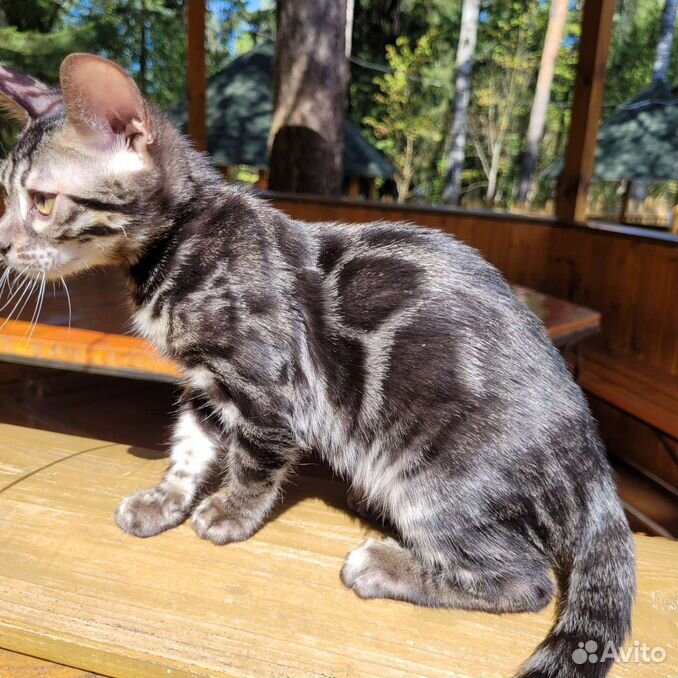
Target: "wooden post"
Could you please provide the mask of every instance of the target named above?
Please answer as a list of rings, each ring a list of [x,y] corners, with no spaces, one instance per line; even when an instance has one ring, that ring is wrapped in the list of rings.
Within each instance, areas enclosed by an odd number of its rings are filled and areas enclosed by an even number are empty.
[[[187,33],[188,39],[187,62],[188,130],[188,134],[197,150],[207,151],[206,106],[206,83],[205,26],[205,0],[188,0],[187,17]]]
[[[360,181],[359,177],[350,177],[349,181],[348,192],[348,197],[355,199],[359,197],[360,193]]]
[[[606,74],[608,53],[612,30],[615,0],[585,0],[582,12],[582,27],[579,45],[579,54],[566,155],[557,190],[555,210],[557,219],[568,222],[586,222],[586,208],[588,187],[593,172],[598,128],[601,114]]]
[[[630,180],[624,180],[624,189],[622,197],[621,202],[619,213],[619,223],[623,225],[626,223],[626,217],[628,210],[631,191],[631,187],[632,183]]]
[[[372,201],[377,200],[377,191],[376,182],[375,178],[370,178],[368,181],[368,199]]]
[[[258,171],[258,179],[255,184],[256,189],[262,191],[268,190],[268,170],[264,168],[260,168]]]

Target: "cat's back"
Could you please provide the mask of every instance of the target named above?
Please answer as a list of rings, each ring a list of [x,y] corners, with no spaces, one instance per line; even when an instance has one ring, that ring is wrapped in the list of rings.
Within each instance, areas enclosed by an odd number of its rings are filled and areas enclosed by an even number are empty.
[[[486,333],[491,325],[517,324],[530,333],[540,334],[539,322],[518,301],[501,273],[472,248],[443,232],[402,222],[374,222],[354,225],[330,223],[311,224],[308,229],[315,243],[316,262],[341,321],[348,327],[361,331],[375,331],[385,324],[394,324],[398,316],[402,320],[426,316],[431,331],[452,321],[460,326]]]
[[[550,341],[542,323],[515,295],[501,273],[475,250],[442,232],[405,223],[376,222],[356,225],[325,223],[308,225],[308,232],[315,244],[316,265],[322,277],[325,298],[322,306],[329,318],[325,325],[334,328],[333,336],[347,336],[363,347],[371,365],[384,366],[377,380],[383,392],[407,393],[413,397],[422,390],[445,401],[450,392],[469,392],[473,397],[488,393],[503,394],[511,400],[523,388],[540,390],[542,398],[559,390],[570,391],[566,370],[561,357]]]

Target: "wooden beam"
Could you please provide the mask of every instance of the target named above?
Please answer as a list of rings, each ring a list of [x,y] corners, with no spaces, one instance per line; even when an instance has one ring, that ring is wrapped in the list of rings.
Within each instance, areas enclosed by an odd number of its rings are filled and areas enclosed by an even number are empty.
[[[587,192],[593,172],[598,128],[601,114],[606,75],[608,52],[611,38],[615,0],[585,0],[582,12],[582,27],[579,45],[579,54],[568,141],[563,171],[560,177],[556,198],[556,218],[566,222],[586,222]]]
[[[206,87],[207,83],[206,72],[205,37],[205,17],[206,11],[205,0],[188,0],[187,23],[188,48],[187,53],[187,86],[188,108],[188,134],[197,150],[207,151],[206,104]]]

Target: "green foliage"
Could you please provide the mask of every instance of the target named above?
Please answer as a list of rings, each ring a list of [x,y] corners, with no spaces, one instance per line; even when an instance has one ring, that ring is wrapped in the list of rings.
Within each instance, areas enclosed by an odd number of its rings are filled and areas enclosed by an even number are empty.
[[[374,83],[378,89],[374,97],[375,103],[382,107],[379,117],[367,115],[362,122],[372,129],[377,141],[377,145],[390,159],[396,169],[396,183],[399,201],[405,201],[417,187],[413,181],[429,169],[444,133],[443,125],[446,111],[449,105],[444,89],[435,86],[431,79],[431,67],[435,60],[436,55],[434,46],[438,38],[437,29],[432,29],[420,38],[413,48],[408,37],[398,37],[395,45],[386,46],[386,56],[389,72],[375,78]]]
[[[47,33],[53,30],[61,15],[64,11],[68,10],[72,2],[65,2],[58,0],[3,0],[0,6],[0,19],[3,24],[16,27],[19,31],[34,31],[38,33]]]
[[[462,0],[355,0],[349,108],[349,115],[397,167],[400,196],[434,202],[440,201],[451,120],[450,112]],[[164,107],[184,95],[186,70],[185,0],[1,0],[0,5],[0,61],[55,83],[61,58],[70,51],[90,51],[110,57],[131,71],[150,99]],[[465,203],[511,208],[519,171],[519,162],[550,9],[548,0],[483,0],[472,81],[463,190]],[[618,0],[609,59],[603,117],[650,83],[664,0]],[[275,0],[207,0],[208,74],[212,74],[236,57],[275,35]],[[539,178],[545,169],[564,154],[578,52],[582,0],[571,0],[568,20],[555,71],[544,136],[537,161],[534,209],[546,208],[556,182]],[[593,186],[592,191],[601,204],[613,205],[619,202],[619,186]],[[678,79],[678,39],[673,45],[669,81]],[[11,143],[11,129],[0,119],[0,143]],[[664,189],[652,186],[653,197]]]
[[[0,62],[31,74],[48,83],[57,84],[59,67],[64,56],[74,51],[92,52],[113,59],[134,75],[145,95],[161,107],[169,106],[184,94],[186,82],[186,0],[2,0],[0,7]],[[249,9],[247,0],[212,0],[208,5],[206,40],[208,51],[208,74],[214,73],[236,56],[249,50],[256,43],[274,35],[274,0],[262,0],[258,10]],[[0,121],[0,142],[5,149],[13,143],[14,129],[3,117]]]
[[[606,111],[610,112],[651,82],[655,51],[659,36],[660,24],[664,0],[620,0],[617,8],[608,63],[608,73],[605,94],[605,103]],[[678,40],[674,40],[668,82],[675,82],[678,77]]]
[[[487,0],[482,7],[473,74],[468,126],[466,161],[463,177],[464,204],[511,208],[519,176],[520,160],[551,4],[546,0]],[[415,164],[410,198],[438,200],[451,120],[429,101],[451,100],[461,1],[385,0],[356,0],[356,21],[361,22],[354,32],[354,56],[382,65],[395,73],[404,66],[388,56],[398,34],[415,44],[423,36],[437,29],[434,48],[425,68],[427,81],[442,84],[442,95],[413,95],[406,106],[394,85],[383,89],[388,80],[379,77],[371,96],[365,68],[352,65],[351,114],[355,121],[369,120],[368,131],[397,166],[403,167],[403,136],[393,118],[400,114],[409,130],[423,110],[428,112],[421,125],[422,137],[431,139],[427,127],[433,119],[440,121],[442,136],[437,143],[420,142],[425,149]],[[603,118],[650,83],[664,0],[618,0],[609,59]],[[540,177],[565,152],[578,53],[582,0],[572,0],[564,36],[556,64],[545,128],[536,167],[535,210],[547,209],[555,187],[555,180]],[[598,187],[594,184],[591,192],[607,202],[619,201],[618,186]],[[669,79],[673,83],[678,76],[678,39],[673,46]],[[656,196],[661,188],[653,187],[652,194]],[[383,13],[386,5],[392,11]],[[382,49],[381,57],[374,52]]]
[[[214,0],[208,4],[208,12],[206,31],[208,70],[209,75],[219,71],[235,58],[249,51],[263,41],[273,39],[275,35],[275,0],[260,0],[258,9],[248,9],[251,3],[246,0]]]
[[[0,28],[0,61],[52,83],[57,82],[59,64],[65,55],[73,51],[88,51],[112,58],[136,75],[144,92],[161,106],[174,101],[185,86],[186,55],[184,13],[185,0],[112,0],[54,3],[47,0],[21,0],[21,5],[30,11],[8,11],[16,2],[6,2],[3,17],[5,26]],[[43,16],[49,11],[50,21],[46,22]]]

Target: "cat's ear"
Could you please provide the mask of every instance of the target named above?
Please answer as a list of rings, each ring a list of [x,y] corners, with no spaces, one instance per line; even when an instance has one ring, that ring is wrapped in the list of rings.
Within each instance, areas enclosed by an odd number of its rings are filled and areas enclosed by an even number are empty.
[[[62,99],[58,91],[51,88],[36,79],[4,66],[0,65],[0,106],[10,116],[25,124],[57,110],[63,104]]]
[[[89,135],[93,134],[110,138],[123,134],[129,147],[143,154],[153,138],[147,106],[134,80],[118,65],[104,58],[95,55],[74,53],[66,57],[61,65],[60,80],[69,123],[81,134]]]

